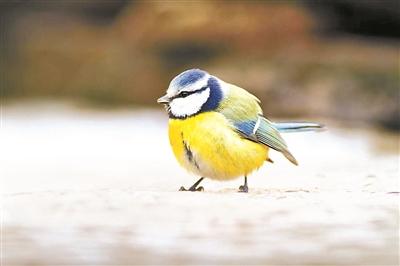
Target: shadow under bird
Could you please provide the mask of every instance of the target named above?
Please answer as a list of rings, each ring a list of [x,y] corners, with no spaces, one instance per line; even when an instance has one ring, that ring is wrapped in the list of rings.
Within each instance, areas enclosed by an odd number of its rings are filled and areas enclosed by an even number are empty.
[[[198,181],[188,189],[181,187],[180,191],[200,191],[204,190],[199,184],[205,178],[220,180],[229,180],[244,176],[244,184],[239,187],[239,192],[248,192],[247,178],[248,174],[262,166],[265,161],[273,162],[269,157],[269,148],[280,152],[291,162],[297,166],[297,161],[290,151],[280,132],[295,132],[320,130],[324,127],[317,123],[301,122],[273,123],[263,116],[262,110],[256,97],[240,87],[228,83],[202,70],[192,69],[183,72],[174,78],[171,82],[165,96],[159,98],[157,102],[165,105],[169,118],[169,139],[174,154],[179,164],[189,171],[201,177]]]

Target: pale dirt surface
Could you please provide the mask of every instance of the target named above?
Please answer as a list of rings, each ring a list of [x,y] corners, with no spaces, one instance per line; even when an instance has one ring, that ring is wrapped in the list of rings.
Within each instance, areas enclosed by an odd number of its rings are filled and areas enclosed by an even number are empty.
[[[268,264],[399,265],[399,169],[398,136],[366,129],[340,129],[329,124],[329,131],[318,133],[285,134],[285,138],[291,150],[301,164],[297,167],[293,166],[277,153],[271,154],[275,164],[266,164],[249,178],[250,194],[235,193],[242,180],[227,182],[204,181],[205,192],[177,192],[181,185],[190,186],[196,179],[177,166],[168,145],[165,114],[160,111],[79,111],[64,105],[5,106],[2,110],[1,147],[0,158],[2,203],[2,265],[27,265],[31,264],[64,265],[124,264],[128,265],[151,264],[229,264],[264,265]]]

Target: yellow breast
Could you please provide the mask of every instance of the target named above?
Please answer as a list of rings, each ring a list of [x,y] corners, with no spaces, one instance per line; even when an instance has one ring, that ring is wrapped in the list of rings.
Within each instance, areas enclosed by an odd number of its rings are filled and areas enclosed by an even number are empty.
[[[216,179],[225,180],[249,174],[254,170],[260,167],[268,157],[268,147],[264,145],[253,142],[242,137],[232,129],[225,117],[221,114],[216,112],[206,112],[184,119],[169,119],[169,138],[174,154],[178,161],[184,168],[201,176]]]

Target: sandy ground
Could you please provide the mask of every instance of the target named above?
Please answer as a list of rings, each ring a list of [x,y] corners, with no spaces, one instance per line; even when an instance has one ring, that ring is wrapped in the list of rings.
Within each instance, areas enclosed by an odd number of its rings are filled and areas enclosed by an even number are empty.
[[[227,182],[204,181],[205,192],[177,192],[181,185],[190,186],[196,179],[178,166],[169,148],[166,130],[166,116],[160,111],[81,111],[62,105],[6,106],[2,108],[0,167],[1,173],[2,265],[43,264],[52,265],[137,264],[254,264],[399,265],[399,136],[370,130],[341,129],[329,124],[329,131],[320,133],[285,134],[285,138],[300,163],[298,167],[293,166],[279,154],[273,153],[274,164],[267,164],[249,178],[250,193],[243,194],[235,192],[242,180]]]

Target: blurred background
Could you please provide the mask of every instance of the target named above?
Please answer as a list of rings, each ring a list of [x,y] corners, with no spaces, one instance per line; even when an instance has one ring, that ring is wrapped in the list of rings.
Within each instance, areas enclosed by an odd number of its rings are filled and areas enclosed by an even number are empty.
[[[399,265],[399,139],[400,121],[399,74],[400,9],[398,0],[195,1],[59,0],[0,0],[0,86],[1,98],[0,145],[1,239],[0,265],[186,265],[190,264],[205,265]],[[263,111],[271,120],[309,120],[327,124],[328,131],[318,133],[284,134],[291,151],[299,161],[299,167],[294,167],[279,154],[270,151],[274,164],[266,164],[249,177],[250,194],[235,193],[242,180],[223,182],[204,180],[205,193],[179,193],[179,186],[190,186],[196,178],[179,167],[168,144],[166,112],[155,101],[163,95],[173,77],[188,68],[199,68],[246,89],[261,99]]]
[[[27,1],[9,0],[0,2],[1,28],[1,92],[6,102],[30,99],[71,100],[100,107],[120,107],[155,106],[155,99],[163,93],[174,76],[188,68],[202,68],[225,80],[243,87],[255,94],[261,99],[265,113],[271,116],[298,117],[319,116],[344,120],[354,123],[366,122],[393,130],[399,130],[399,37],[400,13],[399,4],[397,0],[375,1],[356,1],[348,0],[326,1],[188,1],[110,1],[106,0],[84,1]]]

